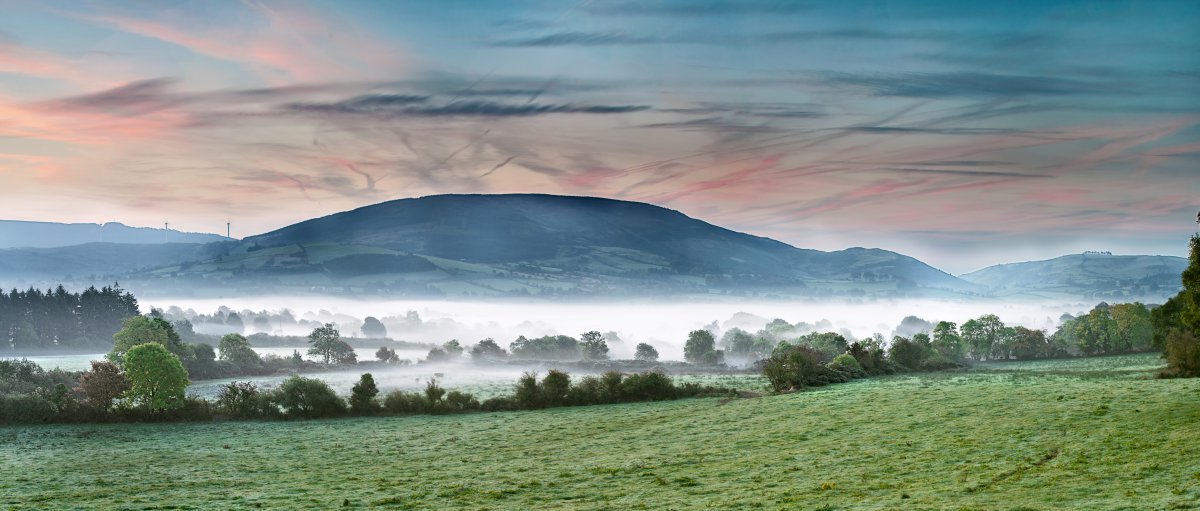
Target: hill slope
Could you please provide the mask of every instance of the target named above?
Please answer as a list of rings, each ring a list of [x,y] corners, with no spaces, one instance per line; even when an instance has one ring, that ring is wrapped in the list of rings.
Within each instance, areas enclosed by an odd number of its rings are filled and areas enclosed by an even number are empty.
[[[64,223],[0,220],[0,249],[9,248],[45,248],[70,246],[93,242],[140,244],[189,243],[205,243],[230,240],[215,234],[182,232],[166,229],[132,227],[116,222],[109,222],[104,224],[86,223]]]
[[[1181,288],[1180,275],[1187,265],[1187,259],[1170,256],[1125,255],[1088,254],[1068,255],[1048,260],[996,265],[963,275],[962,279],[985,287],[999,296],[1020,295],[1051,298],[1072,297],[1089,299],[1126,298],[1160,299],[1172,296]]]
[[[351,288],[358,292],[374,290],[391,294],[498,295],[587,295],[660,293],[903,294],[974,290],[974,286],[909,257],[883,250],[857,248],[834,252],[799,249],[777,241],[720,228],[669,209],[642,203],[587,197],[519,194],[511,195],[442,195],[390,201],[307,221],[247,239],[220,257],[185,266],[163,268],[157,275],[202,277],[211,282],[252,280],[265,287],[319,290]]]

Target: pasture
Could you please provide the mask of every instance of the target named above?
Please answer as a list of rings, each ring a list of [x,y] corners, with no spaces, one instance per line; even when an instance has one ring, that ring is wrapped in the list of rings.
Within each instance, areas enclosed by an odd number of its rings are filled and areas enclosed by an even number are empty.
[[[0,509],[329,509],[337,507],[393,509],[761,509],[1131,510],[1200,508],[1200,380],[1155,380],[1147,377],[1159,363],[1155,354],[1062,361],[988,364],[970,371],[881,377],[786,395],[736,399],[704,399],[470,415],[276,422],[38,426],[0,428]]]

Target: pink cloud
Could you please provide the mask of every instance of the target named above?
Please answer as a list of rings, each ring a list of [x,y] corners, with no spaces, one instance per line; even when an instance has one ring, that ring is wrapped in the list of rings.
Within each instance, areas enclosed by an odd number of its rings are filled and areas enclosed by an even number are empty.
[[[212,26],[199,23],[181,14],[165,21],[125,15],[101,15],[87,19],[131,33],[173,44],[212,58],[243,64],[269,83],[284,84],[302,81],[329,81],[333,76],[338,81],[393,78],[407,67],[409,58],[397,43],[376,40],[364,34],[360,27],[337,26],[329,15],[311,12],[291,2],[272,6],[255,2],[247,2],[253,14],[242,26]]]

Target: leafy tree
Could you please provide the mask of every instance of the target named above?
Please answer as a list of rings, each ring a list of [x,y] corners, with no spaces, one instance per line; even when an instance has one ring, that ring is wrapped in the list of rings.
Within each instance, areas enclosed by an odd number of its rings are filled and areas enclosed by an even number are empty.
[[[1112,333],[1115,329],[1110,307],[1105,304],[1101,304],[1094,308],[1085,316],[1078,318],[1075,322],[1075,334],[1080,350],[1087,356],[1110,352],[1112,344]]]
[[[510,346],[509,350],[513,358],[539,360],[579,360],[582,355],[579,342],[571,336],[557,335],[528,339],[523,336],[518,337]]]
[[[969,320],[962,325],[960,333],[963,343],[971,358],[978,360],[984,360],[993,355],[993,346],[1002,335],[1002,330],[1005,326],[996,315],[988,314],[976,319]]]
[[[957,323],[945,321],[940,321],[934,326],[933,331],[932,345],[933,349],[943,356],[951,360],[961,360],[963,357],[963,351],[962,340],[958,333]]]
[[[308,336],[310,347],[308,354],[314,356],[321,357],[326,365],[337,360],[337,356],[344,353],[343,343],[340,338],[340,333],[336,327],[331,323],[327,323],[322,326],[315,328]]]
[[[636,346],[634,360],[654,362],[658,360],[659,356],[658,352],[652,345],[645,343],[640,343]]]
[[[353,413],[361,415],[368,415],[373,414],[380,410],[381,406],[375,399],[379,392],[371,373],[364,373],[356,384],[352,387],[350,399],[350,408]]]
[[[582,334],[580,340],[580,344],[583,360],[606,360],[608,357],[609,348],[602,334],[597,331],[590,331]]]
[[[832,332],[828,332],[820,333],[814,332],[798,338],[791,342],[795,345],[806,346],[816,351],[819,355],[818,362],[823,363],[830,361],[836,356],[846,352],[850,344],[845,337],[840,334]]]
[[[115,343],[113,349],[107,356],[111,360],[121,365],[126,352],[134,346],[147,343],[156,343],[161,345],[185,363],[194,358],[194,354],[188,345],[184,344],[170,323],[161,318],[142,316],[134,316],[125,320],[122,329],[113,336]]]
[[[448,356],[445,350],[439,347],[432,347],[428,353],[426,358],[426,362],[433,363],[439,363],[448,361]]]
[[[443,350],[445,350],[448,359],[453,360],[459,360],[463,355],[465,349],[457,339],[453,339],[448,341],[442,345]]]
[[[712,333],[706,330],[694,330],[689,333],[684,348],[684,357],[687,362],[695,364],[704,364],[710,361],[713,355],[709,355],[715,352],[715,341]]]
[[[247,338],[240,334],[234,333],[225,335],[219,340],[218,345],[219,356],[221,360],[227,361],[232,363],[243,369],[260,367],[262,362],[260,356],[253,349]]]
[[[385,346],[381,346],[375,353],[376,358],[382,362],[389,363],[393,363],[399,361],[399,356],[392,348]]]
[[[1174,330],[1168,335],[1164,350],[1164,355],[1167,360],[1168,367],[1166,373],[1171,376],[1192,377],[1200,376],[1200,340],[1189,331]]]
[[[385,325],[376,318],[372,316],[367,316],[361,328],[362,333],[369,338],[387,338],[387,330]]]
[[[501,360],[507,357],[508,353],[491,338],[485,338],[471,348],[471,358],[475,360],[482,360],[486,361]]]
[[[1013,329],[1012,355],[1019,360],[1025,360],[1050,357],[1055,355],[1054,351],[1047,339],[1044,331],[1040,330],[1034,330],[1019,326]]]
[[[116,364],[106,361],[91,361],[91,370],[82,374],[76,391],[83,395],[86,403],[98,410],[108,410],[116,399],[130,389],[130,383],[128,379]]]
[[[898,336],[894,337],[887,350],[888,358],[894,363],[898,365],[905,370],[912,371],[919,370],[927,354],[921,343],[915,342],[908,338]]]
[[[178,356],[172,353],[163,345],[155,342],[150,342],[129,348],[124,355],[124,368],[131,385],[127,395],[136,402],[155,412],[179,408],[184,403],[184,392],[188,384],[188,374]]]
[[[1114,324],[1115,333],[1114,337],[1115,351],[1125,352],[1132,351],[1141,351],[1151,348],[1153,341],[1153,323],[1149,309],[1140,302],[1115,304],[1111,308],[1111,313]]]

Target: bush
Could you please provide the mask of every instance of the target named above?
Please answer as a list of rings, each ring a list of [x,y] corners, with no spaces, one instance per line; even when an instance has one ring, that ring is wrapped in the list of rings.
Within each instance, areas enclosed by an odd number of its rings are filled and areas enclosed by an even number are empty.
[[[663,373],[658,371],[632,374],[625,377],[620,385],[620,396],[622,401],[655,401],[672,399],[676,398],[676,389],[670,378]]]
[[[536,409],[543,407],[543,402],[540,390],[538,385],[536,373],[526,372],[520,377],[515,385],[513,398],[519,410],[520,409]]]
[[[1164,353],[1168,367],[1163,376],[1180,377],[1195,377],[1200,376],[1200,341],[1192,333],[1177,329],[1171,331],[1166,338]]]
[[[393,415],[410,415],[430,412],[427,400],[422,394],[406,392],[400,390],[396,390],[387,394],[384,399],[383,407],[386,413]]]
[[[42,423],[56,421],[58,414],[55,405],[51,401],[40,396],[30,395],[6,396],[0,394],[0,423],[16,424],[31,423]]]
[[[937,371],[953,369],[962,367],[959,363],[955,362],[939,352],[934,351],[928,358],[922,362],[920,369],[926,371]]]
[[[444,406],[444,410],[451,413],[459,413],[473,411],[480,409],[481,405],[479,401],[471,394],[458,391],[451,391],[445,396]]]
[[[540,386],[542,401],[542,405],[546,407],[552,407],[563,406],[567,404],[567,396],[571,386],[570,377],[567,373],[559,370],[551,369],[543,379]]]
[[[768,359],[763,363],[762,372],[768,379],[773,389],[777,392],[782,392],[800,390],[812,386],[820,386],[848,381],[853,377],[850,373],[832,369],[817,362],[822,358],[820,352],[809,347],[802,346],[790,346],[783,350],[778,350]]]
[[[514,411],[519,409],[517,402],[514,398],[507,396],[500,396],[496,397],[490,398],[481,403],[480,408],[483,411],[489,412],[506,411]]]
[[[271,417],[270,406],[255,384],[248,382],[232,382],[222,386],[218,392],[216,407],[219,412],[240,419],[264,418]]]
[[[346,411],[346,403],[322,380],[293,376],[284,381],[270,396],[271,403],[280,407],[287,418],[313,418],[332,417],[343,415]]]

